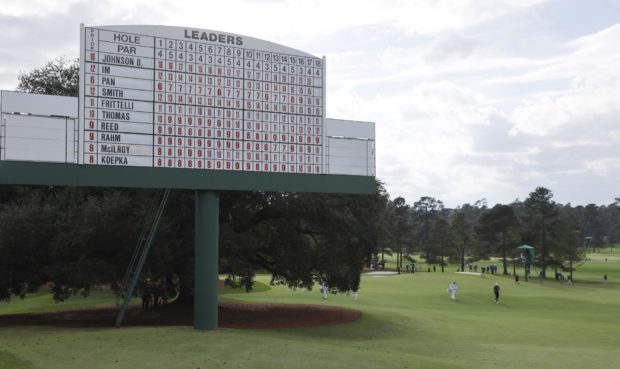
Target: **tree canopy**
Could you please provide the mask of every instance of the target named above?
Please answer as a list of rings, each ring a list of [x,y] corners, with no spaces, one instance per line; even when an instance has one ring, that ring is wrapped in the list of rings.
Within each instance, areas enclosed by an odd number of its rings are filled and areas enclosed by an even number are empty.
[[[17,91],[26,92],[42,94],[66,96],[78,96],[79,92],[79,62],[77,59],[69,60],[63,57],[47,62],[43,67],[36,68],[29,72],[21,72],[18,76],[18,82]]]

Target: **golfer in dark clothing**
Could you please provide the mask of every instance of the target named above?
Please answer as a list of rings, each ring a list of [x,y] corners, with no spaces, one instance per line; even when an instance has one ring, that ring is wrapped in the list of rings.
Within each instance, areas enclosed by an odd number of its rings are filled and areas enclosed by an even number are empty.
[[[495,297],[495,302],[498,303],[499,303],[500,289],[498,282],[497,284],[496,282],[493,288],[494,293]]]

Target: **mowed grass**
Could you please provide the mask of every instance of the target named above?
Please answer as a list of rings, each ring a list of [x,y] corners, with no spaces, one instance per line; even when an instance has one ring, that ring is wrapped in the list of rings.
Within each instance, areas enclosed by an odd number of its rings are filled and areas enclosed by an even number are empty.
[[[58,311],[80,309],[108,306],[114,304],[115,299],[111,292],[107,291],[97,290],[91,291],[89,298],[84,298],[79,295],[74,296],[63,302],[55,302],[50,292],[46,290],[45,291],[27,295],[27,298],[22,299],[18,297],[12,297],[10,303],[0,302],[0,314],[13,314],[37,312],[52,311]]]
[[[454,274],[456,267],[449,267],[446,273],[421,273],[382,277],[364,276],[357,302],[347,295],[330,295],[326,303],[322,301],[318,289],[293,291],[283,287],[273,287],[269,290],[250,294],[230,293],[222,295],[221,299],[253,302],[322,304],[355,308],[363,312],[362,320],[346,325],[300,329],[254,330],[221,329],[214,332],[196,331],[189,327],[98,329],[35,327],[18,327],[0,328],[0,368],[52,369],[57,368],[245,368],[470,368],[474,369],[521,368],[606,368],[616,368],[620,362],[619,337],[620,323],[616,317],[620,309],[620,257],[610,252],[607,262],[593,254],[575,275],[577,283],[571,286],[552,281],[515,284],[511,277]],[[453,279],[460,285],[456,302],[450,301],[447,286]],[[502,288],[501,304],[493,303],[492,286],[497,280]],[[0,314],[13,304],[1,303]],[[607,272],[609,280],[606,285],[602,280],[602,272]],[[266,275],[258,278],[264,283],[270,281]]]

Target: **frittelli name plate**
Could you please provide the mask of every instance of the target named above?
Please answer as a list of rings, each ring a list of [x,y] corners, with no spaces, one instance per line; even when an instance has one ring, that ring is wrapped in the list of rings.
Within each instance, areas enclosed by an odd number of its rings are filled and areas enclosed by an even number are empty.
[[[151,26],[82,27],[80,105],[80,162],[84,164],[179,168],[202,170],[222,170],[320,174],[324,173],[325,64],[323,59],[288,47],[249,37],[207,30],[178,27]]]

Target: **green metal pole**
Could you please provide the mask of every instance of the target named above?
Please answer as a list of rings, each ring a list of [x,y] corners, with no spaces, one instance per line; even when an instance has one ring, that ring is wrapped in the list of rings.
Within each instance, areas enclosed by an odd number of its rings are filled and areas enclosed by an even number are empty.
[[[219,194],[214,191],[197,190],[195,197],[195,270],[194,293],[194,328],[198,330],[216,330],[218,326],[218,242],[219,216]]]

